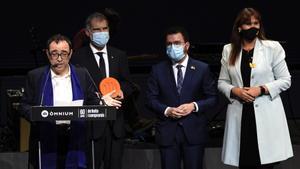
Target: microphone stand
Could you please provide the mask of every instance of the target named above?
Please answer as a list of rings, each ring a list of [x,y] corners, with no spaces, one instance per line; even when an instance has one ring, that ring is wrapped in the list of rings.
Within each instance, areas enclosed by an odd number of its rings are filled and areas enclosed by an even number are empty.
[[[47,82],[50,75],[51,69],[51,65],[48,72],[49,73],[47,73],[45,81],[43,85],[43,89],[41,95],[40,106],[43,106],[44,94]],[[39,138],[38,143],[38,161],[39,169],[42,169],[42,163],[41,154],[42,156],[41,147],[41,142]]]
[[[91,125],[92,139],[91,144],[92,142],[92,169],[95,169],[95,159],[94,144],[94,125],[93,121],[91,121]]]
[[[39,169],[42,169],[41,162],[41,143],[39,139],[38,144],[38,151],[39,165]]]
[[[91,124],[92,140],[92,169],[95,169],[95,152],[94,148],[95,150],[94,141],[95,138],[94,133],[94,122],[92,119]],[[105,101],[101,98],[101,94],[99,92],[95,92],[95,93],[100,100],[100,103],[103,103],[100,105],[106,105]]]
[[[94,128],[94,122],[93,120],[90,122],[91,126],[91,135],[92,139],[91,139],[92,159],[92,169],[95,169],[95,146],[94,141],[95,143]],[[98,89],[94,81],[89,72],[85,67],[81,67],[81,66],[77,64],[74,66],[77,66],[83,68],[88,75],[90,80],[92,83],[95,89]],[[105,101],[101,98],[101,94],[99,92],[95,92],[95,93],[97,97],[100,101],[101,104],[102,102],[102,105],[106,105]]]

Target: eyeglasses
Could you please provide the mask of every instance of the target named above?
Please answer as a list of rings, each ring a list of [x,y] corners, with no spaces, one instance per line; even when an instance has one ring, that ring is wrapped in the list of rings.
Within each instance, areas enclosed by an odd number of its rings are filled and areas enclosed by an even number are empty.
[[[50,55],[52,59],[58,59],[60,55],[62,59],[66,59],[69,55],[71,53],[67,52],[60,52],[62,53],[54,52],[50,52]]]

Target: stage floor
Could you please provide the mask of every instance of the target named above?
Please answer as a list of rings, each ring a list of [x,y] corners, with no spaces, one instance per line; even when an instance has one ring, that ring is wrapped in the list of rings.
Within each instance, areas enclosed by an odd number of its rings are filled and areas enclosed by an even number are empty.
[[[140,147],[136,148],[131,145],[126,147],[124,152],[123,165],[123,169],[161,169],[160,164],[160,156],[158,148],[149,147],[149,145],[145,146],[149,148],[145,148]],[[1,169],[24,169],[27,165],[28,153],[24,152],[9,152],[5,153],[0,153],[0,163]],[[221,158],[221,147],[208,147],[205,152],[204,169],[236,169],[235,167],[229,166],[222,164],[220,160]],[[293,145],[294,157],[287,160],[283,162],[279,165],[274,168],[276,169],[300,169],[300,145]]]
[[[130,140],[126,141],[123,159],[123,169],[161,169],[160,164],[160,155],[159,150],[157,145],[153,143],[147,143]],[[217,131],[209,135],[211,136],[208,143],[207,147],[205,151],[204,164],[204,169],[236,169],[235,167],[224,165],[221,161],[222,132]],[[291,138],[293,145],[294,157],[287,160],[275,167],[275,169],[299,169],[300,167],[300,121],[293,120],[289,119],[288,121],[290,132]],[[0,155],[0,169],[23,169],[27,168],[28,152],[2,152]]]

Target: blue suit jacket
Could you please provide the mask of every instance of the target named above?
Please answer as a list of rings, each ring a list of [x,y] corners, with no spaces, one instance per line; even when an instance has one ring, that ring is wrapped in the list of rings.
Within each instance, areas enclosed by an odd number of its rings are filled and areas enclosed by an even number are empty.
[[[42,153],[47,153],[52,155],[56,152],[56,148],[57,142],[54,140],[57,136],[55,123],[51,121],[52,122],[32,122],[30,129],[29,154],[28,168],[39,169],[38,161],[38,141],[41,141],[42,149]],[[20,104],[19,110],[25,118],[29,121],[31,121],[30,117],[32,112],[32,106],[42,105],[41,104],[42,95],[45,83],[43,80],[49,71],[49,66],[45,66],[33,70],[28,72],[25,86],[25,91]],[[97,90],[94,86],[92,80],[89,76],[85,68],[78,67],[74,67],[74,71],[77,77],[84,96],[84,105],[98,105],[100,100],[96,97],[95,93]],[[88,127],[85,123],[82,125],[78,125],[79,123],[75,121],[71,123],[71,132],[68,151],[71,152],[75,152],[79,150],[86,151],[86,143],[88,140],[86,136],[86,132],[85,128]],[[78,156],[77,161],[73,160],[67,161],[68,165],[74,165],[75,169],[83,166],[81,159]],[[42,164],[42,168],[55,168],[55,163],[49,161],[45,162],[45,160]],[[47,148],[43,148],[43,144],[47,144]]]
[[[217,92],[216,81],[211,73],[208,65],[202,62],[189,57],[183,84],[181,91],[178,95],[171,61],[163,61],[152,67],[152,71],[148,80],[147,99],[148,106],[153,110],[160,119],[156,127],[156,140],[159,145],[170,145],[174,144],[177,124],[182,125],[189,144],[198,144],[205,143],[207,139],[207,120],[203,113],[213,106],[214,106],[217,100]],[[176,107],[182,104],[192,102],[196,102],[199,110],[179,119],[173,119],[165,116],[164,112],[167,107]]]

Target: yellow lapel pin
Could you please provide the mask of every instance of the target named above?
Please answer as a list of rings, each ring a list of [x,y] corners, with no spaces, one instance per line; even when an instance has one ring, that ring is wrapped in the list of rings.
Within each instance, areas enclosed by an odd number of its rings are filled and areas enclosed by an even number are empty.
[[[249,65],[251,68],[255,68],[256,66],[256,64],[255,63],[251,63],[250,61]]]

